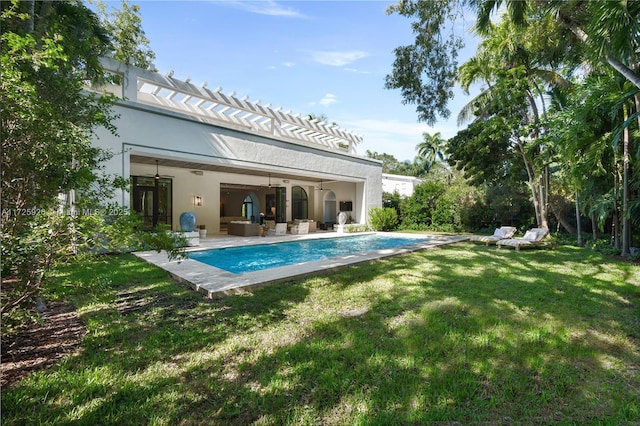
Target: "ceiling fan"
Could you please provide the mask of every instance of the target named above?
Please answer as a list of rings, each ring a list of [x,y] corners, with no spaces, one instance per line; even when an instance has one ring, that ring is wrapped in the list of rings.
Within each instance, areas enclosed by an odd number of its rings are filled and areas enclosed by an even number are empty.
[[[160,174],[159,173],[159,162],[160,161],[156,160],[156,171],[155,175],[151,173],[146,173],[141,175],[143,176],[147,176],[152,177],[156,180],[158,180],[161,178],[170,178],[172,179],[176,177],[172,175]]]

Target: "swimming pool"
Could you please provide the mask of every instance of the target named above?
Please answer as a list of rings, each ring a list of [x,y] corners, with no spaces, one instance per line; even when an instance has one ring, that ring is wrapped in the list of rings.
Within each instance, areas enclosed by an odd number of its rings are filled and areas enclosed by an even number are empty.
[[[416,244],[429,239],[424,237],[371,234],[354,236],[305,240],[216,249],[192,252],[189,254],[190,259],[233,273],[238,274],[297,264],[350,255],[364,252],[396,248]]]

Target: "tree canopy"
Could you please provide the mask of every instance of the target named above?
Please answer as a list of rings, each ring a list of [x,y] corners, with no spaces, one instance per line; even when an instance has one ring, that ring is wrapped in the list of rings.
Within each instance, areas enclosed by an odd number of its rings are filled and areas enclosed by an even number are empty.
[[[42,236],[49,212],[59,206],[59,195],[72,189],[89,190],[97,178],[100,163],[107,154],[92,145],[91,139],[95,126],[111,127],[111,98],[84,92],[84,85],[87,80],[100,80],[103,75],[97,58],[108,51],[110,45],[108,34],[100,25],[96,15],[79,2],[15,2],[3,2],[0,16],[3,32],[0,37],[2,88],[0,92],[2,145],[2,242],[3,274],[16,274],[22,278],[24,292],[16,296],[17,300],[25,299],[38,289],[45,271],[57,246],[54,240],[66,232],[63,227]]]
[[[116,99],[111,95],[94,93],[85,89],[93,83],[101,84],[109,78],[102,70],[99,59],[113,50],[110,33],[100,22],[98,16],[80,1],[25,1],[0,2],[0,25],[3,30],[0,36],[0,109],[2,217],[1,222],[2,277],[12,277],[11,291],[4,291],[1,308],[3,328],[8,322],[6,315],[17,310],[39,293],[51,264],[83,251],[88,253],[111,249],[114,245],[130,248],[145,238],[133,238],[136,219],[125,209],[109,209],[109,197],[114,189],[128,187],[128,180],[102,174],[102,162],[113,155],[93,145],[96,129],[103,126],[114,133],[112,106]],[[162,238],[167,234],[160,233],[158,243],[170,250],[174,243]]]
[[[591,219],[593,232],[606,226],[623,255],[628,253],[633,235],[637,237],[640,220],[639,179],[640,144],[638,140],[640,117],[639,75],[640,31],[640,1],[620,2],[541,2],[530,0],[471,0],[463,1],[402,1],[388,10],[412,18],[411,27],[416,35],[415,45],[398,47],[392,73],[387,78],[387,88],[400,89],[405,103],[416,103],[418,120],[429,121],[446,116],[447,95],[455,79],[465,90],[475,83],[483,84],[483,90],[459,112],[458,122],[469,125],[445,144],[449,163],[460,170],[477,186],[497,186],[506,181],[527,183],[539,226],[549,227],[547,214],[552,213],[557,221],[569,231],[579,231],[583,212]],[[475,56],[452,72],[460,45],[454,42],[453,20],[459,16],[456,11],[465,5],[477,15],[476,34],[482,39]],[[441,80],[432,77],[441,68],[443,72]],[[435,53],[423,51],[426,46],[433,47]],[[498,10],[506,11],[501,17],[494,16]],[[568,206],[575,203],[575,214]]]
[[[457,18],[461,17],[462,9],[457,2],[446,0],[435,0],[423,1],[403,0],[387,9],[389,14],[395,13],[412,19],[411,28],[416,36],[413,44],[396,48],[392,72],[386,76],[385,85],[386,89],[400,89],[404,103],[416,105],[419,120],[433,125],[439,117],[448,118],[450,114],[447,104],[452,97],[456,78],[458,50],[463,46],[462,36],[449,28]]]
[[[153,62],[156,56],[150,46],[150,41],[146,36],[142,26],[142,19],[140,15],[140,7],[134,4],[130,4],[128,0],[121,0],[121,5],[119,9],[112,6],[108,7],[104,1],[100,0],[90,0],[90,3],[95,5],[99,16],[101,24],[111,36],[112,50],[113,58],[125,64],[131,64],[144,69],[154,69]]]

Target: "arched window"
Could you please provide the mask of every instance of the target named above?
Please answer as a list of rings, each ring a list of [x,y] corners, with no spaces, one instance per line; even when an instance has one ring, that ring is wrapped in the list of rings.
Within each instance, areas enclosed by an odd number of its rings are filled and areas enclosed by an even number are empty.
[[[242,209],[242,214],[245,218],[250,219],[254,224],[259,217],[259,207],[255,193],[251,193],[244,199]]]
[[[336,216],[337,214],[337,200],[335,195],[332,191],[328,191],[324,196],[323,203],[324,201],[324,212],[323,219],[326,224],[334,224],[337,220]]]
[[[303,188],[295,185],[292,189],[292,219],[308,219],[308,197],[306,192]]]

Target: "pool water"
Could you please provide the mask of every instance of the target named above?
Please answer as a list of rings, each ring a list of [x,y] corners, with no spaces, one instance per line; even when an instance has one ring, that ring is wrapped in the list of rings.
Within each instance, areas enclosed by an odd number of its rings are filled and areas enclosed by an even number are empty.
[[[395,248],[427,241],[426,237],[409,237],[372,234],[356,236],[305,240],[237,247],[207,250],[190,253],[189,257],[194,260],[237,274],[262,270],[343,256],[370,251]]]

